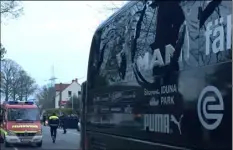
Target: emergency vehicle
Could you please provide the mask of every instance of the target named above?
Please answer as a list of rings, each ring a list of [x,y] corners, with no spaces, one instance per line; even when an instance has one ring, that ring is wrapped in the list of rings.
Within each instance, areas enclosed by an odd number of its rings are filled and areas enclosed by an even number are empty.
[[[34,144],[39,147],[43,146],[42,145],[42,128],[40,120],[39,112],[39,108],[32,102],[28,102],[10,101],[8,102],[4,102],[1,107],[1,111],[0,128],[1,138],[3,139],[5,147],[9,147],[11,143],[12,144]]]

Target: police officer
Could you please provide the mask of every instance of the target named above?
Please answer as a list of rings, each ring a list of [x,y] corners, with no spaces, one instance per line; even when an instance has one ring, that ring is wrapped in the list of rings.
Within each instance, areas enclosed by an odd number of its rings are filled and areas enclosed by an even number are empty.
[[[54,143],[55,143],[57,131],[57,129],[59,125],[59,118],[55,115],[57,114],[53,113],[52,116],[49,117],[49,122],[48,123],[50,127],[50,131],[53,142]]]
[[[62,122],[62,127],[64,132],[62,133],[65,134],[66,134],[67,130],[66,132],[67,124],[67,118],[66,114],[63,114],[61,122]]]

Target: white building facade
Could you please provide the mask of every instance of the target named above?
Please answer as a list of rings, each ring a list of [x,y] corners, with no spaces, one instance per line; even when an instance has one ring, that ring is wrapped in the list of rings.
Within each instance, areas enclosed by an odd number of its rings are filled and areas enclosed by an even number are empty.
[[[81,86],[78,82],[76,78],[74,81],[73,79],[71,84],[65,84],[59,83],[61,84],[55,84],[56,91],[55,104],[55,108],[59,108],[60,94],[60,90],[62,91],[61,94],[61,108],[65,108],[64,107],[68,100],[69,101],[72,96],[77,96],[77,97],[81,95]]]

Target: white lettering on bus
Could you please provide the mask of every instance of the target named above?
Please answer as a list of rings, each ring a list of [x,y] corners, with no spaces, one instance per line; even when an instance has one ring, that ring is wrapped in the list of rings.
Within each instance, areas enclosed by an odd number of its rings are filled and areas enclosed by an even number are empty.
[[[152,132],[167,133],[167,134],[170,133],[170,118],[169,114],[145,114],[144,117],[144,130],[148,129],[147,128]]]
[[[213,21],[207,23],[205,35],[206,39],[206,55],[209,55],[212,48],[213,53],[217,53],[221,51],[224,51],[224,49],[228,50],[231,49],[232,39],[231,41],[232,36],[231,36],[232,34],[231,29],[232,31],[231,22],[231,15],[229,15],[226,17],[226,24],[227,22],[226,28],[226,32],[224,32],[224,28],[223,21],[224,23],[224,17],[222,17]],[[213,42],[210,42],[210,39],[214,39]],[[225,37],[226,39],[226,43],[224,43],[225,41]],[[224,47],[225,46],[227,47]]]
[[[177,92],[177,88],[175,84],[171,85],[169,85],[161,86],[161,94],[166,94],[173,93]]]
[[[159,90],[151,91],[146,90],[148,89],[144,89],[144,95],[147,96],[156,95],[160,94]]]

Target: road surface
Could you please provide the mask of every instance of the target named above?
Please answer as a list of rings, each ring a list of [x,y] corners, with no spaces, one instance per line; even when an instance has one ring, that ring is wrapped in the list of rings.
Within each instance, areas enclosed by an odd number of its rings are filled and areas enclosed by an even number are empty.
[[[79,149],[80,133],[76,130],[72,129],[68,129],[66,134],[62,134],[63,132],[63,130],[59,129],[58,130],[56,142],[55,144],[53,143],[52,142],[50,135],[50,129],[47,127],[43,127],[43,144],[41,148],[40,148],[33,146],[24,146],[16,145],[9,148],[5,148],[3,144],[0,144],[1,145],[0,149],[3,150],[77,150]]]

